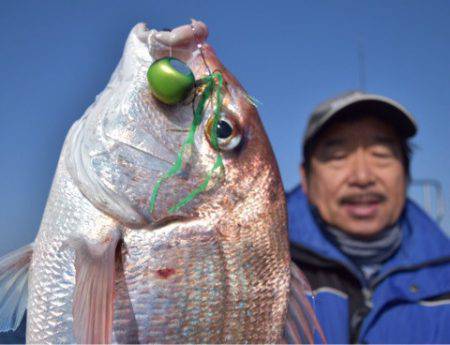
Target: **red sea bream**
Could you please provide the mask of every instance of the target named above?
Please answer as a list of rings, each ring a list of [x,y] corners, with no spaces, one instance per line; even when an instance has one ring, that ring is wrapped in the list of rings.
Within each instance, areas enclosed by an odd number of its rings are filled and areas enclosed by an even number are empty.
[[[144,24],[137,24],[128,36],[123,56],[105,89],[70,130],[64,144],[39,232],[34,244],[4,258],[0,263],[0,277],[13,283],[0,285],[0,301],[8,290],[10,312],[2,316],[3,330],[17,325],[27,305],[27,343],[267,343],[311,341],[320,330],[306,296],[307,284],[298,269],[291,265],[288,246],[285,198],[278,168],[269,142],[253,103],[238,81],[223,66],[206,40],[208,33],[204,23],[194,21],[171,31],[148,30]],[[232,128],[228,138],[220,138],[218,150],[211,144],[210,129],[217,97],[208,98],[192,145],[184,154],[182,171],[161,184],[153,210],[149,201],[156,183],[174,164],[193,120],[193,113],[198,97],[193,97],[180,104],[166,105],[157,100],[149,90],[146,73],[153,61],[170,55],[186,63],[198,81],[217,71],[224,77],[220,118],[226,119]],[[205,190],[173,213],[169,209],[202,183],[219,155],[223,158],[223,169],[215,171]]]

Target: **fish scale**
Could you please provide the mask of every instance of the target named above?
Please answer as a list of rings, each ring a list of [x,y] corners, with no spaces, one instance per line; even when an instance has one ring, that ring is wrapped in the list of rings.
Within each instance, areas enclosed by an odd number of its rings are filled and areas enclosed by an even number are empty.
[[[40,343],[66,343],[75,342],[74,336],[65,330],[72,328],[71,302],[75,280],[73,266],[73,252],[62,250],[64,242],[70,232],[78,226],[80,217],[85,218],[92,207],[69,179],[63,177],[69,174],[64,174],[65,168],[61,159],[59,164],[55,179],[53,183],[53,188],[57,188],[62,193],[54,193],[50,195],[45,211],[40,231],[36,240],[37,245],[35,250],[31,268],[32,273],[30,281],[31,286],[29,299],[31,303],[28,309],[27,327],[28,333],[26,341]],[[87,207],[83,208],[84,203]]]
[[[203,275],[209,272],[199,272],[199,266],[197,262],[203,262],[194,257],[186,262],[194,262],[194,265],[186,265],[186,273],[178,277],[177,282],[171,278],[167,278],[168,281],[162,281],[163,284],[158,284],[148,287],[148,285],[154,282],[146,278],[155,274],[158,267],[166,267],[169,263],[162,262],[160,258],[163,257],[173,258],[175,253],[169,251],[160,256],[159,254],[147,246],[136,250],[135,246],[144,243],[154,243],[151,239],[145,239],[139,236],[137,240],[130,239],[133,235],[124,237],[126,246],[133,255],[141,256],[143,252],[153,252],[158,259],[156,267],[150,260],[139,263],[140,269],[132,271],[133,276],[127,279],[128,287],[131,296],[140,296],[134,304],[134,309],[137,316],[141,313],[145,315],[151,314],[149,323],[143,317],[142,322],[142,335],[147,333],[143,330],[147,328],[154,334],[156,334],[163,339],[154,338],[140,339],[144,342],[161,342],[162,339],[169,342],[180,338],[180,334],[175,334],[173,339],[166,337],[165,326],[166,322],[170,324],[171,319],[178,319],[179,316],[176,310],[184,310],[183,305],[183,301],[190,290],[193,295],[192,302],[198,304],[199,300],[196,297],[197,292],[203,290],[202,284],[198,282],[196,290],[189,289],[190,282],[182,278],[192,275],[194,279],[199,279],[199,274]],[[152,315],[160,315],[162,311],[166,319],[163,323],[159,322],[151,322]],[[186,260],[190,255],[185,251],[178,247],[177,251],[183,250],[178,256]],[[178,308],[172,308],[165,306],[164,300],[178,305]],[[175,261],[169,265],[183,272],[183,267],[178,268]],[[190,305],[189,299],[184,305]],[[124,271],[127,267],[127,263],[124,264]],[[145,234],[152,238],[152,234]],[[129,265],[136,265],[130,261]],[[142,296],[149,296],[146,300]],[[194,318],[198,317],[193,312]],[[173,315],[169,313],[172,309]],[[152,292],[148,295],[148,290]],[[194,270],[193,274],[189,273]]]

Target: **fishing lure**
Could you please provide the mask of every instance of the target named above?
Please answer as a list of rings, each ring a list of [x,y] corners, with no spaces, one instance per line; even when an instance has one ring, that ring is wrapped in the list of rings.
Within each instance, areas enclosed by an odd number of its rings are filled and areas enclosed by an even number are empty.
[[[223,78],[220,72],[211,73],[206,77],[196,81],[192,72],[182,61],[172,57],[165,57],[155,61],[149,68],[147,73],[147,77],[150,90],[155,97],[162,102],[169,105],[174,105],[185,101],[191,94],[193,89],[197,86],[200,90],[199,95],[200,99],[197,106],[194,110],[193,120],[187,137],[183,143],[177,155],[177,159],[170,169],[157,181],[153,189],[150,199],[149,211],[152,213],[154,209],[160,186],[166,181],[178,173],[182,170],[183,156],[186,148],[194,143],[194,135],[203,118],[203,114],[206,103],[214,94],[216,98],[210,135],[211,146],[218,152],[215,162],[201,184],[168,210],[170,214],[178,211],[182,207],[188,203],[205,190],[212,177],[215,170],[219,169],[224,172],[224,167],[222,157],[219,151],[218,138],[218,130],[222,130],[226,131],[226,124],[220,128],[219,123],[223,99],[222,94]]]

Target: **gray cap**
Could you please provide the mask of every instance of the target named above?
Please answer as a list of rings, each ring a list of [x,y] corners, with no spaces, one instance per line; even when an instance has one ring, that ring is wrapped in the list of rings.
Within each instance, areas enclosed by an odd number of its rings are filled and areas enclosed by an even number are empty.
[[[406,138],[414,136],[417,131],[417,126],[413,117],[403,106],[393,100],[383,96],[356,91],[353,91],[321,103],[313,112],[310,117],[306,131],[303,140],[303,147],[327,124],[338,115],[346,113],[360,113],[361,115],[374,114],[378,115],[388,121],[392,122],[397,130]]]

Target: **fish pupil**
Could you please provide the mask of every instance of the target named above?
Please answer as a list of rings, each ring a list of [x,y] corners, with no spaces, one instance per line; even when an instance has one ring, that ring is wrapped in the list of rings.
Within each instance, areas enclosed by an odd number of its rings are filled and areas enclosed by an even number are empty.
[[[217,137],[222,139],[226,139],[227,138],[231,135],[233,130],[229,123],[223,120],[220,120],[217,125]]]

